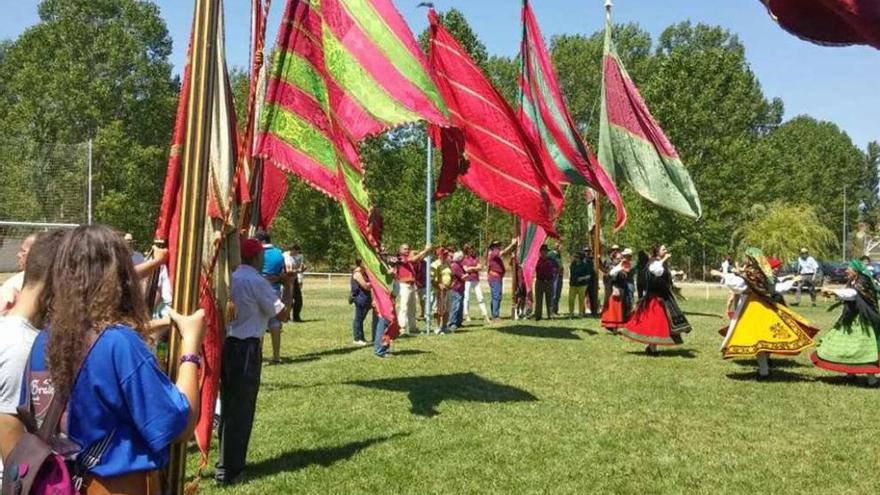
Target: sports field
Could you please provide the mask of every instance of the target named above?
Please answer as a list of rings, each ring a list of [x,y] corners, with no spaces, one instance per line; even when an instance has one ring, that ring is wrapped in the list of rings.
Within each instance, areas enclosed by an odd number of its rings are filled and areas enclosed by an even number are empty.
[[[593,319],[503,323],[496,327],[469,326],[454,335],[401,338],[395,345],[394,359],[375,359],[369,349],[352,347],[347,289],[340,283],[315,282],[305,288],[305,323],[285,326],[283,365],[265,367],[246,479],[230,488],[219,488],[209,478],[202,482],[202,493],[267,494],[308,493],[607,493],[868,494],[880,492],[880,390],[812,367],[807,356],[773,360],[773,378],[756,382],[754,362],[722,361],[718,352],[724,292],[685,291],[691,299],[681,304],[696,328],[683,346],[649,358],[640,346],[609,334]],[[824,329],[836,318],[822,301],[819,308],[800,308],[803,315]],[[195,472],[196,455],[190,455],[191,472]]]

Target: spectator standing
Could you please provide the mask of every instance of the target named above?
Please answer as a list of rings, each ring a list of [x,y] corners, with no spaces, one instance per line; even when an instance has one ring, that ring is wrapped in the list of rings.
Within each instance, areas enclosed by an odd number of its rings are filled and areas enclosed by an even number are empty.
[[[431,265],[432,285],[435,303],[434,308],[434,315],[436,319],[435,333],[442,333],[448,331],[449,321],[449,309],[448,290],[451,286],[452,280],[452,273],[449,261],[449,255],[445,248],[440,247],[435,251],[435,258]]]
[[[541,245],[539,252],[539,258],[536,265],[536,279],[534,288],[535,300],[534,314],[536,322],[542,320],[543,310],[546,303],[547,315],[548,320],[552,318],[551,307],[551,303],[554,287],[554,282],[557,275],[557,263],[549,257],[548,253],[549,249],[546,245]]]
[[[797,282],[797,288],[795,301],[792,305],[797,307],[800,303],[803,289],[807,287],[813,307],[816,306],[816,289],[815,284],[819,266],[815,259],[809,255],[807,248],[801,248],[798,263],[798,273],[800,276],[800,281]]]
[[[285,296],[285,286],[289,283],[290,279],[285,270],[284,256],[281,250],[272,244],[270,235],[264,231],[258,231],[255,237],[262,245],[263,250],[261,274],[270,284],[278,299],[283,301],[287,307],[291,306],[290,301]],[[268,319],[268,329],[270,333],[272,346],[272,354],[271,364],[280,364],[282,322],[275,317]]]
[[[25,267],[29,251],[36,238],[36,233],[26,237],[22,242],[17,253],[17,266],[19,271],[3,283],[0,287],[0,316],[4,315],[14,306],[18,296],[23,287],[25,271]]]
[[[450,315],[449,317],[450,321],[449,330],[454,331],[463,325],[463,315],[464,311],[463,300],[465,293],[465,285],[466,273],[463,265],[464,255],[463,251],[456,251],[452,256],[450,267],[451,282],[448,291],[448,303]]]
[[[38,235],[29,248],[32,252],[27,258],[24,268],[23,284],[14,307],[4,316],[0,316],[0,460],[6,459],[24,432],[24,427],[17,415],[25,370],[32,346],[43,323],[45,310],[44,288],[56,250],[65,235],[65,231],[58,230]],[[2,464],[0,464],[0,475],[2,475]]]
[[[49,295],[48,313],[52,329],[39,335],[35,342],[29,368],[31,376],[48,371],[52,387],[37,387],[40,403],[47,404],[55,396],[67,401],[66,436],[86,453],[77,459],[84,475],[83,493],[159,494],[159,471],[169,462],[170,444],[191,439],[199,413],[199,384],[200,352],[204,333],[203,310],[187,318],[171,313],[181,335],[181,352],[176,383],[172,383],[161,369],[145,342],[148,337],[148,311],[128,249],[121,236],[104,225],[81,226],[68,233],[59,245],[45,289]],[[82,463],[90,459],[94,461],[86,467]]]
[[[415,283],[417,294],[416,294],[418,306],[417,321],[424,320],[426,313],[425,304],[426,306],[426,272],[427,274],[426,265],[426,260],[421,261],[413,264],[415,275]]]
[[[144,254],[139,251],[134,247],[133,242],[133,235],[130,233],[126,233],[123,238],[126,243],[131,251],[132,255],[132,263],[136,266],[146,261]]]
[[[292,314],[291,321],[298,322],[302,322],[301,315],[303,304],[302,288],[304,280],[304,274],[307,270],[307,266],[299,245],[294,244],[284,254],[285,270],[290,281],[290,295]]]
[[[551,296],[551,306],[553,316],[558,316],[559,312],[559,302],[561,298],[564,273],[564,266],[561,254],[561,244],[558,240],[554,242],[554,247],[548,253],[549,258],[556,263],[556,275],[553,281],[553,290]]]
[[[588,267],[587,272],[589,276],[586,291],[586,295],[589,301],[590,313],[594,317],[599,315],[598,296],[598,285],[599,281],[593,259],[593,252],[591,248],[585,248],[584,252]]]
[[[355,265],[351,278],[350,301],[354,306],[353,333],[353,344],[357,346],[363,346],[367,345],[364,334],[363,325],[367,315],[372,307],[372,288],[367,276],[362,265],[363,263],[361,258],[356,258]],[[374,312],[374,322],[376,317]]]
[[[732,260],[732,256],[728,254],[724,258],[721,263],[721,274],[728,274],[733,273],[733,268],[734,268]]]
[[[472,245],[466,243],[463,250],[464,257],[461,263],[465,273],[463,304],[463,313],[465,321],[470,321],[469,306],[471,293],[475,294],[481,314],[488,324],[490,322],[486,306],[480,284],[480,272],[483,268]]]
[[[575,302],[577,302],[578,308],[577,316],[582,317],[586,316],[584,304],[586,297],[586,290],[591,277],[590,272],[590,262],[587,261],[584,250],[574,256],[570,266],[569,274],[570,276],[568,305],[570,318],[575,317]]]
[[[418,288],[416,284],[418,271],[417,264],[421,263],[430,251],[431,245],[426,245],[424,250],[412,255],[409,244],[402,244],[399,249],[396,267],[396,279],[398,286],[398,322],[401,327],[401,334],[417,334],[416,311]]]
[[[511,253],[517,244],[517,239],[513,238],[508,246],[502,249],[500,241],[493,241],[489,246],[489,250],[487,256],[487,266],[488,274],[487,276],[491,293],[491,319],[498,322],[500,318],[500,308],[503,295],[503,279],[506,271],[503,259],[503,257]]]
[[[281,322],[289,318],[288,310],[280,298],[277,290],[260,272],[266,265],[264,258],[267,251],[263,242],[248,238],[240,244],[242,264],[233,272],[230,287],[230,292],[236,315],[228,325],[226,338],[223,346],[220,395],[223,406],[219,430],[219,457],[215,471],[215,479],[218,483],[227,484],[233,482],[245,468],[247,451],[255,415],[256,403],[261,381],[262,359],[262,340],[270,320]]]

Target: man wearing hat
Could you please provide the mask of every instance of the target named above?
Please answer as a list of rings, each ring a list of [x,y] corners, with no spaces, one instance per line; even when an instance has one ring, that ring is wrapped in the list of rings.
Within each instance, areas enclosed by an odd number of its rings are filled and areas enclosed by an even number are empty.
[[[236,315],[228,324],[222,355],[221,386],[220,394],[223,406],[219,430],[219,459],[216,466],[215,479],[220,483],[229,483],[239,476],[245,467],[246,455],[254,419],[257,396],[259,390],[262,365],[262,340],[271,318],[282,322],[288,320],[289,312],[270,283],[261,274],[264,264],[264,244],[255,239],[246,239],[241,242],[241,263],[232,274],[230,292]]]
[[[804,247],[800,251],[800,255],[798,261],[798,273],[802,279],[797,284],[797,289],[795,301],[792,305],[796,306],[800,304],[803,287],[808,288],[812,304],[812,306],[816,306],[816,289],[815,287],[816,277],[819,267],[815,259],[809,255],[808,249]]]
[[[598,296],[598,278],[593,260],[593,252],[590,247],[586,247],[583,251],[588,265],[587,271],[588,277],[588,281],[586,291],[586,296],[589,302],[590,314],[595,317],[599,315]]]
[[[569,319],[576,316],[585,317],[585,309],[584,305],[586,298],[586,293],[590,280],[592,272],[592,260],[587,259],[585,249],[574,256],[570,265],[569,273],[570,277],[569,286],[569,298],[568,302],[569,314]],[[577,303],[579,313],[575,313],[575,303]]]

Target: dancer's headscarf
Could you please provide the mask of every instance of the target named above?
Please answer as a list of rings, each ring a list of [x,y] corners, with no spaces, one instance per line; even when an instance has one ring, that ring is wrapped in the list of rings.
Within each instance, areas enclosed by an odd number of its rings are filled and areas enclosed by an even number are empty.
[[[776,300],[775,296],[775,288],[776,278],[767,258],[759,248],[751,247],[746,250],[746,261],[742,271],[742,275],[748,286],[758,295],[762,297],[769,302]]]
[[[853,284],[855,289],[868,301],[876,308],[877,307],[878,295],[880,295],[880,288],[872,272],[861,260],[854,259],[848,262],[848,267],[854,271],[859,275],[858,279]]]

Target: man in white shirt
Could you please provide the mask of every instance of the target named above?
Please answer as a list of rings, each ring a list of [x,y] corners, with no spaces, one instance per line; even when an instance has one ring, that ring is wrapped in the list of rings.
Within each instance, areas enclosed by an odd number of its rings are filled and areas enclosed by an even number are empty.
[[[42,295],[56,249],[64,235],[65,231],[54,231],[38,235],[29,245],[30,253],[27,257],[23,274],[23,284],[15,305],[5,316],[0,317],[0,459],[5,459],[14,447],[25,430],[17,416],[17,408],[20,403],[24,373],[33,343],[37,336],[44,311],[42,304]]]
[[[24,273],[26,263],[29,251],[36,238],[36,234],[31,234],[23,240],[17,253],[17,261],[19,272],[14,275],[4,282],[0,288],[0,316],[5,315],[15,304],[17,298],[23,287]]]
[[[232,275],[230,291],[236,314],[228,325],[227,334],[223,348],[221,379],[221,401],[223,405],[219,429],[220,447],[215,472],[215,480],[222,484],[232,483],[244,470],[248,445],[253,424],[262,366],[262,340],[271,318],[287,322],[288,311],[271,284],[260,274],[263,267],[263,244],[255,239],[246,239],[241,244],[241,264]]]
[[[796,306],[800,304],[803,287],[808,288],[812,304],[812,306],[816,306],[816,286],[815,288],[816,277],[819,270],[819,266],[815,259],[811,256],[806,248],[801,248],[798,263],[798,273],[802,278],[797,284],[797,288],[795,302],[791,305]]]

